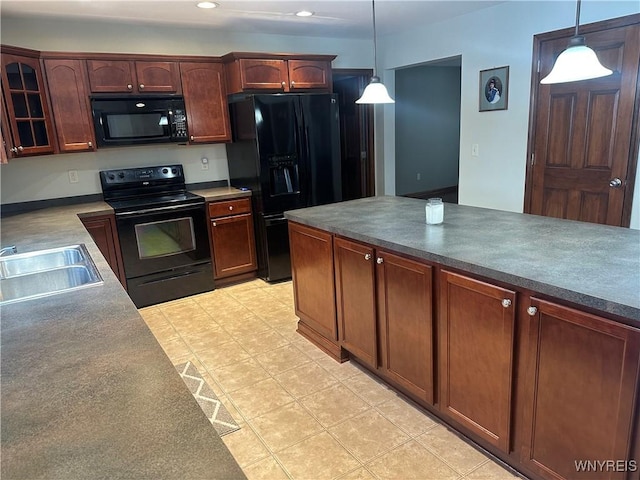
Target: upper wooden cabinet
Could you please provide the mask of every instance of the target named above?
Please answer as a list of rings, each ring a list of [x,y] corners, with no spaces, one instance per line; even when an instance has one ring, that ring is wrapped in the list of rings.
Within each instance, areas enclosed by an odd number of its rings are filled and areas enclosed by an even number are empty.
[[[180,72],[187,115],[187,125],[190,143],[207,143],[231,141],[231,132],[226,94],[226,84],[224,76],[223,64],[210,62],[180,62]]]
[[[178,63],[169,61],[108,60],[98,59],[88,59],[87,66],[91,93],[160,93],[175,94],[181,92],[181,87]]]
[[[89,93],[87,85],[85,61],[76,59],[45,59],[44,64],[59,148],[60,152],[68,152],[91,151],[95,150],[95,136],[89,101]]]
[[[316,55],[280,55],[241,53],[232,53],[222,57],[225,64],[229,93],[235,93],[248,91],[263,90],[287,92],[314,90],[320,90],[330,92],[332,88],[331,62],[336,56]]]
[[[10,131],[5,133],[5,140],[10,157],[44,154],[50,154],[55,152],[53,129],[39,58],[19,54],[12,49],[7,49],[3,47],[1,64],[2,68],[2,88]]]

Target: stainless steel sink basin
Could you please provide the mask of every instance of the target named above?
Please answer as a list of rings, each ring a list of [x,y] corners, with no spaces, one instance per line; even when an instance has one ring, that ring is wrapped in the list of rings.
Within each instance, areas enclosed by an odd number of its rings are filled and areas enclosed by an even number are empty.
[[[57,294],[81,288],[102,284],[102,279],[85,246],[81,244],[71,246],[14,255],[7,257],[0,257],[0,305],[15,302]]]
[[[71,246],[8,256],[4,257],[0,257],[0,278],[6,278],[18,275],[22,275],[69,265],[81,264],[88,255],[83,244]]]

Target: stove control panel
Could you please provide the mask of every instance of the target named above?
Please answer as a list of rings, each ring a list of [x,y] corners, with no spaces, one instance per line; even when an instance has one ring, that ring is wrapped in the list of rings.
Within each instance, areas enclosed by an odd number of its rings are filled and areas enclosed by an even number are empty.
[[[125,193],[136,194],[142,194],[155,192],[161,189],[164,190],[185,189],[185,180],[182,165],[165,165],[165,166],[131,168],[100,171],[99,173],[103,194],[106,194],[105,198],[110,198],[112,193],[119,196]]]

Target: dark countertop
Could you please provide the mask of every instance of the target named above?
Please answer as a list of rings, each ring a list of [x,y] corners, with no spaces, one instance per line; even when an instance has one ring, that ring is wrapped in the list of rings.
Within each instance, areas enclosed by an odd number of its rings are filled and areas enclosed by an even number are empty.
[[[462,270],[612,315],[632,326],[640,327],[640,231],[531,215],[445,203],[444,224],[428,226],[425,221],[425,201],[411,198],[383,196],[285,212],[285,217],[290,220],[394,251]]]
[[[94,214],[112,212],[108,204],[98,202],[42,210],[2,219],[2,245],[17,244],[19,253],[80,243],[85,243],[104,280],[104,284],[48,297],[1,306],[1,428],[2,450],[1,477],[10,479],[245,479],[244,474],[196,402],[77,217],[78,213]],[[218,199],[214,191],[207,198]],[[221,195],[234,193],[225,188]]]

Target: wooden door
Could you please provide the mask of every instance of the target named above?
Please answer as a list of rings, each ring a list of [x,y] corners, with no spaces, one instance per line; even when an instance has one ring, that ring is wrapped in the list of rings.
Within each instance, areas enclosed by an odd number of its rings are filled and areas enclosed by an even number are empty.
[[[381,366],[386,376],[402,387],[430,404],[434,404],[434,375],[433,320],[432,267],[385,251],[378,251],[376,261],[377,292],[378,298],[378,331],[381,348]]]
[[[523,424],[525,444],[522,448],[522,462],[543,479],[620,479],[627,478],[622,470],[629,469],[631,442],[633,428],[638,429],[637,417],[634,423],[634,402],[637,397],[640,365],[640,330],[546,301],[532,298],[529,304],[537,310],[531,312],[527,323],[528,335],[522,350],[525,369],[523,377],[527,388],[523,400],[525,404]],[[609,463],[589,472],[578,472],[577,461],[604,462],[612,460],[624,462],[612,468]]]
[[[132,62],[125,60],[87,60],[87,66],[90,89],[92,93],[131,93],[138,90],[135,86],[134,71]]]
[[[288,60],[289,89],[291,91],[303,89],[320,89],[330,91],[332,87],[331,66],[330,62],[309,60]]]
[[[289,228],[290,250],[296,315],[311,328],[330,341],[337,342],[338,337],[335,300],[333,251],[332,234],[291,222],[289,222]]]
[[[285,60],[249,59],[238,59],[242,88],[247,90],[256,89],[260,89],[281,90],[288,91],[288,77],[287,64]]]
[[[180,62],[180,68],[181,78],[187,116],[187,127],[189,134],[190,143],[203,143],[226,142],[231,141],[231,134],[228,107],[226,96],[226,84],[224,76],[223,65],[219,63],[200,62]]]
[[[126,280],[118,236],[115,223],[115,215],[97,215],[93,216],[85,216],[80,219],[96,244],[109,265],[121,283],[126,288]]]
[[[214,279],[223,278],[257,270],[256,249],[254,235],[253,216],[249,213],[211,220],[211,230],[213,249]]]
[[[95,136],[89,101],[89,94],[86,77],[86,69],[84,61],[71,59],[45,59],[44,63],[59,148],[61,152],[95,151]]]
[[[515,317],[515,292],[448,271],[442,271],[440,285],[439,348],[440,408],[442,412],[473,433],[507,453],[510,439]]]
[[[38,59],[3,53],[2,58],[2,82],[9,122],[11,127],[11,144],[10,148],[13,156],[22,156],[55,153],[55,148],[53,130],[43,78]]]
[[[180,76],[178,63],[174,62],[165,62],[135,61],[136,87],[140,93],[181,93],[181,88]]]
[[[540,85],[539,80],[548,74],[558,54],[565,49],[570,35],[546,34],[535,37],[536,51],[533,58],[539,60],[539,73],[534,74],[533,128],[530,134],[530,159],[528,171],[526,213],[612,225],[629,226],[638,147],[638,101],[636,97],[640,51],[640,15],[634,15],[623,20],[602,22],[585,28],[586,44],[595,50],[602,64],[614,71],[613,75],[597,79],[551,85]]]
[[[359,359],[372,367],[377,369],[376,301],[375,296],[375,267],[374,250],[369,246],[341,238],[334,238],[334,244],[337,312],[339,337],[342,347]]]

